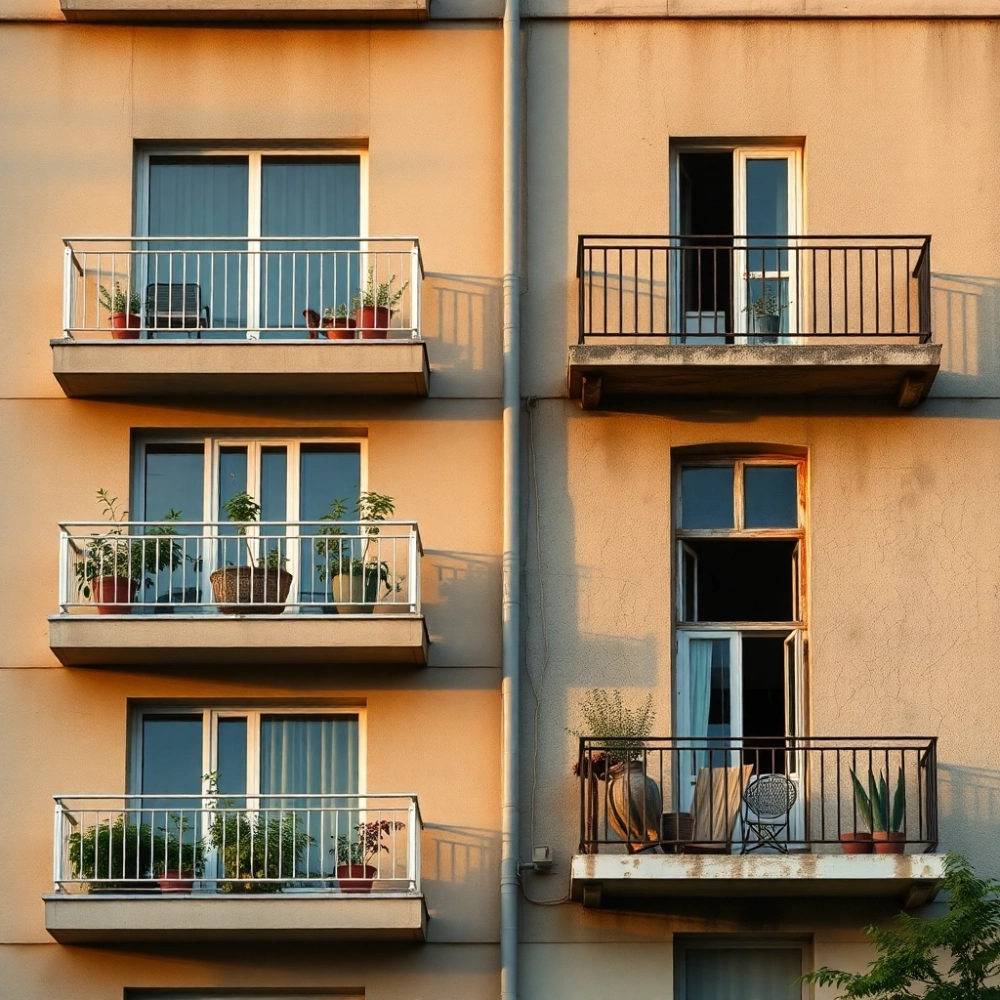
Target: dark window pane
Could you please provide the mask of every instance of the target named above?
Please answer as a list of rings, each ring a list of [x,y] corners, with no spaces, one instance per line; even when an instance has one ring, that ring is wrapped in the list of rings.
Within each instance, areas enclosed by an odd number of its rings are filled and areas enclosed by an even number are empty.
[[[733,505],[733,490],[734,470],[732,466],[724,467],[695,467],[683,469],[681,481],[681,527],[690,529],[697,528],[734,528]]]
[[[204,446],[200,444],[159,444],[147,446],[145,450],[144,490],[145,500],[142,518],[149,521],[159,520],[171,509],[181,511],[183,521],[199,521],[203,515]]]
[[[202,715],[149,715],[142,718],[142,761],[141,790],[143,794],[173,794],[200,793],[203,770],[202,745]]]
[[[689,539],[688,544],[697,554],[699,566],[697,589],[698,617],[700,622],[787,622],[793,620],[793,577],[792,568],[796,542],[791,540]]]
[[[798,527],[797,470],[795,466],[747,466],[744,471],[745,523],[746,528]]]
[[[219,718],[218,725],[217,768],[218,788],[220,794],[228,796],[241,796],[246,793],[247,779],[247,720],[241,717]]]
[[[260,521],[282,521],[286,515],[287,479],[287,449],[283,446],[261,448],[261,495],[260,499],[261,511]]]

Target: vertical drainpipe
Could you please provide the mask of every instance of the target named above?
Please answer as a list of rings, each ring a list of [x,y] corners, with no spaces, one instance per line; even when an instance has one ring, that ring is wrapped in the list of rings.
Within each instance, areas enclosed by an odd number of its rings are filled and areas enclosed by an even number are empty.
[[[519,837],[519,682],[520,660],[520,530],[519,517],[520,335],[519,228],[520,208],[520,0],[505,0],[503,27],[503,435],[503,499],[501,749],[500,976],[501,1000],[516,1000],[518,972]]]

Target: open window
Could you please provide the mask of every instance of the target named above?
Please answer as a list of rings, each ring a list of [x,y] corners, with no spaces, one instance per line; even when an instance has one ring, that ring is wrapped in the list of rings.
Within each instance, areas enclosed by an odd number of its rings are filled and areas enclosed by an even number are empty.
[[[684,331],[680,341],[702,344],[792,342],[799,331],[797,255],[788,251],[802,231],[801,154],[799,148],[762,146],[711,147],[683,145],[674,150],[673,213],[677,247],[672,255],[675,314],[670,328]]]

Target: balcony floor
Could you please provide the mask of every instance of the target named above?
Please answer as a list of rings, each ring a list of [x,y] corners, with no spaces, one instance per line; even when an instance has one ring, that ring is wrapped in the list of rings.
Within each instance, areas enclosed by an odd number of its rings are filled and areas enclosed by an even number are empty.
[[[425,343],[413,340],[319,341],[256,341],[120,340],[84,341],[61,339],[52,341],[53,373],[67,396],[74,398],[214,395],[371,395],[428,396],[430,375]]]
[[[421,894],[382,894],[342,896],[278,894],[251,897],[208,895],[186,895],[139,897],[113,894],[77,895],[51,894],[44,897],[46,930],[60,943],[170,942],[179,941],[266,941],[289,940],[318,941],[425,941],[428,917]]]
[[[729,855],[672,855],[645,853],[632,855],[593,854],[573,856],[571,866],[571,890],[573,898],[587,906],[607,905],[608,899],[636,898],[813,897],[896,897],[906,907],[921,905],[934,897],[943,877],[944,854],[862,855],[812,854],[808,853]]]
[[[925,398],[940,366],[941,345],[929,344],[731,345],[670,344],[666,338],[616,338],[619,343],[585,343],[569,347],[568,380],[570,398],[580,399],[584,409],[613,408],[613,399],[625,396],[719,396],[880,397],[893,399],[902,408],[913,408]]]
[[[52,651],[65,666],[219,664],[404,664],[426,666],[430,642],[422,614],[391,615],[369,614],[334,616],[310,615],[58,615],[49,617],[49,640]]]

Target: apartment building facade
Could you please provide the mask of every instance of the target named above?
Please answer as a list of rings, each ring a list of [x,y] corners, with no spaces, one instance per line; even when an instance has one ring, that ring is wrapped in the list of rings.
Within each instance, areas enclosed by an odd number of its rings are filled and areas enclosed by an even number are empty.
[[[991,0],[644,4],[332,3],[308,0],[229,6],[213,0],[5,0],[0,28],[0,234],[5,536],[4,755],[0,990],[15,998],[549,998],[644,995],[692,1000],[823,1000],[836,994],[793,983],[815,965],[865,967],[863,924],[934,905],[944,850],[964,849],[983,872],[995,870],[997,589],[997,303],[998,23]],[[638,749],[588,730],[581,705],[593,688],[652,704],[657,719]]]

